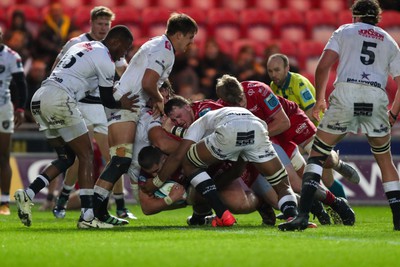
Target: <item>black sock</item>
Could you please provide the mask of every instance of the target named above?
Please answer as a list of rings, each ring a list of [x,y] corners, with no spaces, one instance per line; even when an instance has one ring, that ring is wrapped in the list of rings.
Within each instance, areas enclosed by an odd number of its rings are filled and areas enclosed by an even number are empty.
[[[122,210],[126,207],[125,206],[124,194],[116,194],[112,195],[114,196],[116,207],[117,210]]]
[[[312,204],[314,200],[314,195],[319,185],[320,179],[320,175],[317,174],[312,172],[308,172],[303,175],[303,182],[300,201],[299,208],[299,213],[308,215],[311,209]]]
[[[108,199],[110,198],[104,198],[99,194],[95,192],[93,198],[94,216],[98,218],[101,218],[108,213],[107,209],[108,203]],[[104,206],[106,207],[104,210]]]
[[[222,202],[217,192],[216,187],[214,183],[211,179],[208,179],[201,182],[195,187],[196,191],[200,193],[208,202],[209,204],[215,212],[218,217],[221,218],[223,214],[227,209],[225,205]]]
[[[43,181],[43,179],[39,177],[38,176],[29,186],[29,187],[35,194],[35,195],[45,187],[48,185]],[[48,180],[49,181],[48,184],[50,181],[49,177],[45,174],[41,174],[39,175]]]
[[[280,209],[281,209],[282,213],[284,214],[285,218],[288,218],[297,216],[298,212],[297,211],[297,206],[295,202],[293,201],[288,201],[284,203],[283,203]]]
[[[399,229],[400,231],[400,191],[390,191],[385,193],[389,203],[393,216],[393,222],[395,226],[395,227],[399,227],[398,231]]]

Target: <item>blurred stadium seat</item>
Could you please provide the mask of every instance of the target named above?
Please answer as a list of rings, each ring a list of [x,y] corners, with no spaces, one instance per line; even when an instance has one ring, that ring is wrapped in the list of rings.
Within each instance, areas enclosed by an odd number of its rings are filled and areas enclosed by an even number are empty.
[[[274,11],[284,7],[282,6],[281,5],[282,0],[253,0],[253,3],[250,5],[249,6],[254,8],[266,10],[273,11]]]
[[[306,39],[305,19],[302,13],[297,10],[293,9],[280,9],[274,11],[272,15],[273,17],[273,23],[275,32],[277,36],[275,37],[277,38],[294,41],[294,42],[299,41]]]
[[[216,8],[217,8],[218,4],[218,0],[186,0],[188,1],[187,3],[188,7],[196,8],[201,10],[206,11]]]
[[[130,6],[135,8],[139,10],[143,10],[144,8],[151,7],[152,5],[152,0],[121,0],[120,5]]]
[[[114,19],[113,25],[124,25],[128,27],[131,31],[135,39],[137,38],[141,38],[143,35],[141,31],[141,12],[135,8],[131,6],[117,6],[112,9],[116,16],[115,17],[115,21]]]
[[[313,7],[313,1],[311,0],[286,0],[286,4],[285,7],[289,9],[293,9],[302,12],[306,12],[307,10],[311,10]]]
[[[344,24],[352,23],[352,15],[351,11],[347,10],[347,11],[345,10],[338,13],[338,22],[337,20],[338,26],[340,26]]]
[[[87,1],[86,5],[95,6],[105,6],[111,9],[113,9],[117,6],[119,5],[119,0],[88,0],[88,3]]]
[[[25,2],[23,3],[31,6],[32,6],[36,8],[42,8],[49,5],[51,2],[51,0],[26,0],[22,2]],[[7,0],[3,0],[1,1],[6,1],[7,3]]]
[[[241,36],[241,30],[240,26],[238,13],[234,10],[222,8],[216,8],[208,11],[207,16],[208,14],[208,33],[216,38],[220,42],[225,42],[231,44],[235,40],[239,39]]]
[[[380,23],[377,25],[379,26],[388,32],[395,40],[399,45],[400,43],[400,13],[399,11],[389,10],[384,10],[382,13],[382,17]]]
[[[308,37],[313,40],[318,41],[322,43],[326,43],[329,39],[332,34],[337,27],[337,16],[328,10],[324,9],[313,9],[305,12],[305,18]]]
[[[78,27],[84,32],[88,32],[90,29],[90,13],[93,8],[93,6],[85,5],[87,6],[80,6],[76,8],[75,9],[72,18],[74,24]]]
[[[339,13],[343,11],[349,11],[348,3],[346,3],[350,1],[344,0],[325,0],[321,1],[317,1],[319,2],[319,6],[316,8],[324,9],[328,10],[333,13]],[[352,0],[351,2],[353,2]]]
[[[184,1],[186,0],[153,0],[153,5],[158,7],[162,7],[169,10],[170,11],[174,11],[183,6],[184,6]]]
[[[306,40],[304,41],[299,43],[298,46],[299,61],[300,65],[300,69],[306,72],[313,73],[314,73],[319,59],[325,46],[326,45],[318,41],[310,40]]]
[[[5,10],[6,9],[7,9],[12,6],[16,5],[18,2],[18,0],[1,0],[0,3],[0,8]]]
[[[266,42],[274,38],[274,34],[273,29],[271,12],[263,9],[244,9],[239,13],[240,19],[241,29],[243,37],[261,42]]]
[[[167,20],[169,19],[171,12],[171,11],[164,9],[166,8],[158,7],[148,7],[143,9],[142,14],[142,32],[143,36],[153,37],[161,35],[165,33]]]
[[[249,1],[247,0],[224,0],[220,1],[220,7],[231,9],[237,11],[237,12],[247,8],[250,7],[248,4]]]

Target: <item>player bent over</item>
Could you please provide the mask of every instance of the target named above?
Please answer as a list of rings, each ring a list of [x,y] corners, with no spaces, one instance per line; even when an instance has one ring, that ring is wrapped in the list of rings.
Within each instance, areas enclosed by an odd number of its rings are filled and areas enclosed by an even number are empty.
[[[226,160],[237,161],[239,157],[254,164],[258,171],[265,176],[277,192],[279,200],[278,204],[281,211],[288,217],[294,217],[297,213],[297,200],[290,186],[286,172],[269,140],[268,135],[267,125],[246,109],[237,107],[228,107],[210,111],[193,123],[188,129],[178,149],[168,157],[157,177],[146,181],[145,190],[152,192],[163,185],[166,180],[177,168],[182,161],[184,173],[190,181],[191,185],[206,199],[215,212],[217,216],[212,222],[212,226],[231,226],[237,221],[222,202],[217,193],[215,184],[205,170],[210,165]]]

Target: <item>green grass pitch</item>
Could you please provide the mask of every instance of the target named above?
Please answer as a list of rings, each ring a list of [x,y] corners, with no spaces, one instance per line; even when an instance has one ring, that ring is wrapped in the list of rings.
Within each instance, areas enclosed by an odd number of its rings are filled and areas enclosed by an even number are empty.
[[[39,212],[37,203],[33,208],[33,223],[29,228],[22,225],[17,216],[16,207],[12,206],[12,216],[0,216],[0,266],[5,267],[87,266],[92,267],[130,266],[134,267],[171,266],[200,267],[215,266],[238,266],[242,267],[249,266],[330,266],[372,267],[400,266],[400,232],[392,231],[391,214],[389,206],[377,207],[354,207],[356,214],[356,224],[352,227],[340,225],[320,226],[316,220],[311,220],[318,224],[318,228],[299,232],[281,232],[276,228],[260,226],[261,220],[258,214],[236,215],[239,224],[230,228],[190,227],[186,226],[186,217],[191,214],[191,208],[164,212],[151,216],[142,215],[139,206],[128,206],[139,219],[131,221],[128,226],[105,230],[94,229],[82,230],[75,228],[79,213],[75,211],[68,211],[65,219],[56,220],[50,212]]]

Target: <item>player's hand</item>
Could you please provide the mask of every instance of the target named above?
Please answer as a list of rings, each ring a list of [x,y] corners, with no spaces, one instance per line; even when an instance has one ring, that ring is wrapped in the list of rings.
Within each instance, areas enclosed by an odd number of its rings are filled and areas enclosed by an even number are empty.
[[[319,122],[321,118],[320,117],[320,112],[325,113],[326,109],[326,104],[325,99],[321,100],[317,100],[314,107],[313,108],[312,112],[312,116],[315,120]]]
[[[19,127],[25,120],[24,111],[23,109],[17,109],[14,113],[14,122],[15,128]]]
[[[162,119],[162,126],[167,132],[171,132],[172,128],[173,127],[175,126],[171,119],[165,115],[164,115]]]
[[[175,183],[171,189],[169,196],[173,202],[175,202],[181,200],[186,200],[186,197],[185,192],[186,192],[184,187],[178,183]]]
[[[395,123],[397,119],[398,115],[395,115],[395,114],[390,111],[392,110],[388,110],[387,115],[388,113],[389,122],[392,128]]]
[[[140,185],[139,186],[142,191],[150,196],[151,196],[155,193],[154,192],[159,188],[155,186],[153,182],[153,178],[148,178],[144,183],[140,183]]]
[[[131,110],[129,111],[135,112],[140,108],[137,104],[139,101],[139,97],[138,95],[128,96],[132,93],[127,93],[123,95],[120,100],[121,104],[121,108],[124,109]]]
[[[153,118],[158,118],[159,116],[163,116],[164,114],[164,102],[162,101],[158,101],[160,102],[154,102],[153,105]]]

